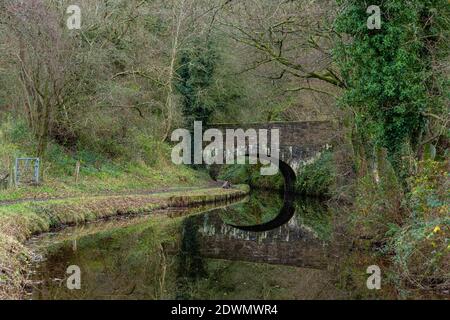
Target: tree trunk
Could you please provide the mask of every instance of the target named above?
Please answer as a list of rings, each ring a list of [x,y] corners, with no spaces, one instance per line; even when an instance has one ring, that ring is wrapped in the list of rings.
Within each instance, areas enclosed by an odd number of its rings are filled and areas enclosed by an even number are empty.
[[[167,82],[167,94],[166,103],[167,115],[166,128],[163,137],[163,142],[167,140],[169,134],[172,127],[173,113],[173,84],[175,73],[175,68],[176,60],[178,52],[179,40],[184,9],[185,1],[183,0],[181,4],[180,9],[178,15],[174,7],[174,12],[175,26],[172,32],[173,38],[172,50],[169,70],[169,74]]]

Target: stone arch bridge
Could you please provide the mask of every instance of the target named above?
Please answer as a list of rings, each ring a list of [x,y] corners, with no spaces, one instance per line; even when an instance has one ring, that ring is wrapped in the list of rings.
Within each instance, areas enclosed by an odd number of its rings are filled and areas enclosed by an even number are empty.
[[[339,130],[337,125],[330,121],[303,121],[299,122],[278,122],[256,123],[247,123],[241,124],[227,123],[211,124],[205,129],[212,128],[220,129],[224,136],[227,129],[244,129],[242,130],[254,129],[257,131],[261,129],[266,129],[270,132],[271,129],[279,129],[280,135],[280,170],[285,179],[286,186],[291,185],[297,173],[302,166],[315,162],[325,150],[330,149],[337,140]]]

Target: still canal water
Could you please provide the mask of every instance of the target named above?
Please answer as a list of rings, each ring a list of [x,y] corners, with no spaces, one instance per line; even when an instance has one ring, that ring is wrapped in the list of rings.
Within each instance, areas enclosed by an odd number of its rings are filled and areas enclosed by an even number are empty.
[[[29,293],[31,299],[339,299],[365,297],[381,293],[365,292],[366,269],[373,261],[350,257],[348,244],[339,238],[339,228],[336,224],[336,213],[329,209],[326,204],[318,200],[297,197],[291,204],[293,211],[286,223],[271,230],[260,232],[242,230],[246,226],[260,225],[274,220],[286,206],[283,197],[277,194],[264,192],[253,192],[250,196],[236,203],[224,204],[220,207],[200,207],[183,210],[162,211],[146,216],[100,222],[64,230],[32,239],[29,245],[35,253],[36,266],[32,275],[33,285]],[[81,269],[81,290],[69,290],[66,285],[68,275],[66,271],[73,264]]]

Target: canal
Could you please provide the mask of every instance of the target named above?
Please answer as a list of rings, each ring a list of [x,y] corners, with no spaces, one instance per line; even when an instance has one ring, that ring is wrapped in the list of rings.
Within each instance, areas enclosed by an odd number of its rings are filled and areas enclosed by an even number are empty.
[[[28,290],[30,299],[264,299],[323,299],[380,298],[387,292],[369,292],[365,285],[367,265],[375,264],[368,255],[352,252],[349,241],[340,236],[339,212],[320,200],[296,196],[289,200],[277,193],[254,191],[248,197],[237,202],[178,210],[166,210],[139,217],[124,217],[66,229],[32,238],[28,245],[34,253],[34,265],[30,278],[32,284]],[[68,266],[77,266],[81,272],[81,290],[71,290],[67,288]],[[266,226],[263,230],[253,231],[252,226]]]

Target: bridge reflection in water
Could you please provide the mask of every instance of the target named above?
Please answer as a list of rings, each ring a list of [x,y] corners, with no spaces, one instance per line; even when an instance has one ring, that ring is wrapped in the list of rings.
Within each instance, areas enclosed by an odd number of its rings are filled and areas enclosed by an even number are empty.
[[[239,220],[240,214],[251,212],[254,216],[260,213],[253,207],[255,203],[251,201],[223,209],[214,210],[210,213],[188,218],[197,227],[189,229],[197,235],[189,235],[189,238],[196,237],[198,242],[198,254],[203,258],[223,259],[228,260],[264,263],[323,269],[327,268],[328,245],[323,234],[323,229],[318,231],[314,230],[315,225],[309,226],[305,225],[308,215],[315,218],[313,222],[317,223],[318,218],[323,220],[319,223],[326,226],[329,221],[329,216],[323,207],[314,203],[301,201],[289,203],[288,208],[293,210],[289,220],[284,224],[272,230],[261,232],[248,231],[244,226],[240,228],[229,223],[230,217]],[[277,204],[280,211],[280,201],[271,207],[260,202],[257,209],[273,211],[272,216],[277,214]],[[277,218],[267,217],[263,218],[276,222]],[[286,210],[285,203],[281,211]]]

